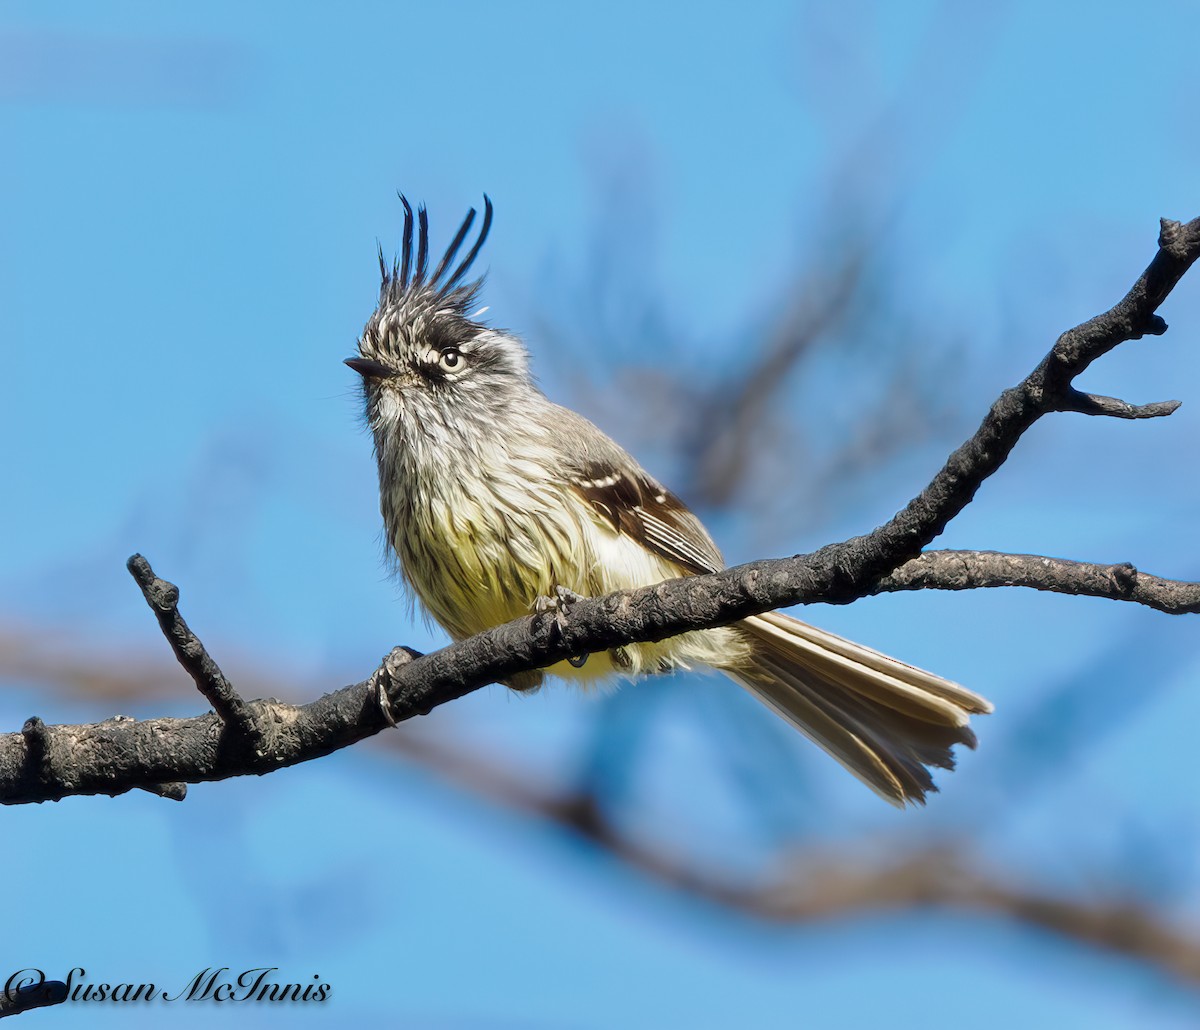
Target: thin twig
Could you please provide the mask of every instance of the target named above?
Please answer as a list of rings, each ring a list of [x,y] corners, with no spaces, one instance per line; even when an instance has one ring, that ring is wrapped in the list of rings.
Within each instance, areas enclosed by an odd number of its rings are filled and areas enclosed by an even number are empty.
[[[1042,416],[1069,404],[1074,390],[1071,382],[1093,362],[1123,342],[1166,332],[1166,324],[1155,312],[1200,254],[1200,217],[1185,224],[1163,219],[1160,224],[1159,250],[1125,297],[1109,310],[1063,333],[1036,369],[1016,387],[1005,391],[992,407],[975,434],[952,454],[927,488],[889,522],[863,539],[865,547],[851,553],[844,569],[846,602],[859,598],[863,584],[869,586],[905,561],[916,557],[973,498],[979,486],[1003,464],[1023,434]]]
[[[249,715],[244,701],[233,688],[215,661],[210,657],[199,638],[191,631],[178,610],[179,590],[175,585],[156,577],[148,561],[141,554],[135,554],[127,560],[127,568],[139,586],[182,667],[187,671],[221,720],[235,732],[258,744],[261,730]]]

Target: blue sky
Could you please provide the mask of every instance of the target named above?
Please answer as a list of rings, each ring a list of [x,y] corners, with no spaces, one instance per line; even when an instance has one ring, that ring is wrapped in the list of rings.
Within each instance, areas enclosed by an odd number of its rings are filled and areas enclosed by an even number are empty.
[[[183,588],[183,611],[233,678],[261,669],[294,684],[296,699],[363,678],[394,643],[436,647],[440,636],[410,618],[382,564],[371,448],[359,425],[353,373],[341,366],[376,298],[375,242],[394,248],[402,219],[395,189],[426,202],[439,239],[486,190],[498,208],[485,259],[492,316],[526,336],[548,393],[570,401],[570,375],[543,332],[545,311],[570,318],[597,239],[631,239],[620,274],[653,292],[703,362],[721,362],[761,324],[795,266],[832,247],[853,203],[907,316],[956,341],[960,360],[946,383],[970,427],[993,397],[1034,365],[1060,331],[1115,302],[1152,255],[1157,218],[1196,216],[1196,9],[1190,5],[894,4],[648,5],[347,4],[334,13],[302,5],[6,4],[0,14],[0,196],[0,426],[8,491],[0,553],[0,619],[56,632],[64,654],[141,655],[164,646],[122,564],[136,550]],[[983,920],[927,914],[780,930],[687,903],[539,824],[494,808],[376,750],[365,747],[264,779],[200,786],[182,806],[148,796],[9,809],[0,873],[10,889],[4,963],[177,983],[206,966],[270,964],[335,985],[335,1012],[170,1010],[179,1025],[344,1021],[436,1027],[931,1025],[1185,1026],[1194,1018],[1194,997],[1136,966]],[[818,759],[811,771],[821,799],[805,818],[822,840],[869,839],[910,820],[913,840],[970,829],[990,862],[1077,890],[1122,875],[1125,838],[1173,841],[1162,862],[1192,869],[1200,856],[1187,765],[1199,711],[1194,624],[1109,604],[1015,593],[890,597],[811,614],[813,621],[966,682],[997,701],[980,746],[926,812],[892,813]],[[1125,347],[1087,374],[1087,387],[1139,401],[1178,396],[1181,412],[1152,425],[1064,416],[1038,426],[945,538],[946,545],[1059,553],[1196,579],[1194,442],[1200,435],[1197,284],[1187,279],[1164,310],[1171,334]],[[514,701],[496,687],[429,718],[429,733],[457,734],[484,753],[519,757],[546,777],[566,776],[593,701],[562,692]],[[956,438],[926,439],[825,519],[772,527],[772,548],[792,552],[873,527],[919,490]],[[672,721],[655,772],[685,834],[728,825],[696,721],[721,713],[720,684],[701,680],[696,714]],[[0,693],[2,725],[106,718],[113,702],[54,694],[16,677]],[[28,1018],[90,1027],[163,1015],[73,1009]],[[1162,873],[1157,885],[1169,909],[1197,916],[1196,882]],[[181,676],[176,691],[137,713],[189,713],[202,707]],[[760,557],[755,540],[722,539],[731,559]]]

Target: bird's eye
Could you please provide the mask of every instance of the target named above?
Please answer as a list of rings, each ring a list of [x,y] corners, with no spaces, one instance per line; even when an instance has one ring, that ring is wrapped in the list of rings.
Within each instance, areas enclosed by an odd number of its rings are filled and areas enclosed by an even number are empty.
[[[457,349],[452,347],[444,349],[440,354],[439,359],[439,364],[442,369],[448,371],[453,371],[459,368],[463,363],[464,359],[462,353]]]

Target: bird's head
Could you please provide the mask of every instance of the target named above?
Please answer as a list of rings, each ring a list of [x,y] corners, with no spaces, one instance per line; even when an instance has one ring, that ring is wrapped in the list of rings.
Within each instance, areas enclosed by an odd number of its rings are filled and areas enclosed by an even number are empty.
[[[421,437],[433,443],[446,434],[459,434],[511,407],[514,392],[531,389],[527,352],[520,340],[481,321],[485,308],[476,310],[483,277],[464,282],[489,233],[494,209],[487,195],[481,230],[457,266],[454,262],[474,223],[476,212],[472,207],[435,269],[429,270],[429,220],[423,204],[415,212],[401,194],[405,216],[401,255],[389,266],[379,250],[381,285],[378,303],[358,342],[359,355],[344,362],[362,376],[367,418],[378,442],[399,432],[402,442]]]

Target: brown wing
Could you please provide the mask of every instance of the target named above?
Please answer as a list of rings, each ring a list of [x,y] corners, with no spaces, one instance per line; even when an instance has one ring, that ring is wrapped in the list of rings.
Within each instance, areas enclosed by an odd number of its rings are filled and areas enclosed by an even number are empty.
[[[576,491],[618,531],[643,544],[646,548],[696,574],[715,572],[724,567],[721,555],[701,523],[679,499],[636,465],[617,464],[593,457],[577,469],[573,485]]]
[[[639,542],[650,551],[681,566],[681,571],[704,575],[724,568],[722,556],[701,522],[680,500],[641,468],[637,461],[593,424],[574,411],[555,405],[564,451],[569,456],[564,470],[576,492],[619,532]]]

